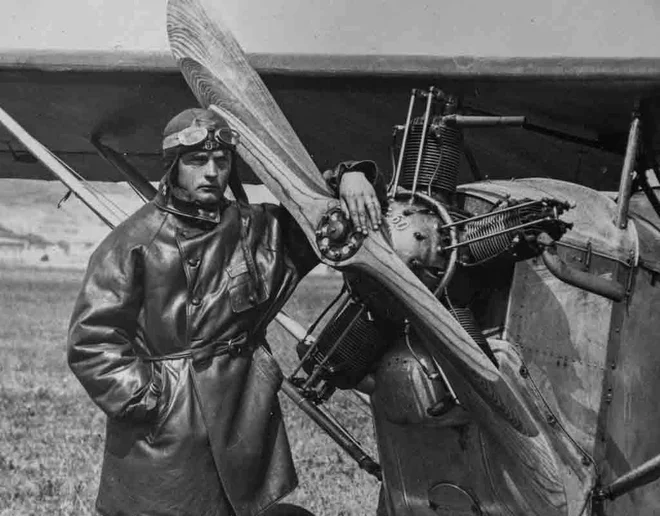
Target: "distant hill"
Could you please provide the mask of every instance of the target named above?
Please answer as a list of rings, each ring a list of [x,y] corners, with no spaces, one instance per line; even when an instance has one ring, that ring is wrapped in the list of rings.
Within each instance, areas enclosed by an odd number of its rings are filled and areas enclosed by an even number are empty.
[[[0,184],[0,226],[18,235],[38,235],[46,241],[55,244],[63,240],[73,245],[80,244],[96,244],[108,232],[108,228],[80,201],[73,195],[58,208],[58,204],[68,191],[60,182],[13,179],[1,179]],[[141,201],[125,183],[95,183],[94,187],[103,193],[125,213],[130,214],[141,206]]]
[[[109,230],[84,204],[73,195],[58,208],[58,204],[67,192],[66,187],[59,182],[15,179],[0,179],[0,226],[13,233],[20,235],[36,235],[51,243],[66,241],[73,244],[97,244]],[[142,205],[142,201],[126,183],[104,183],[94,182],[93,187],[105,196],[128,216]],[[254,202],[275,202],[273,196],[262,186],[248,185],[248,193]]]
[[[89,254],[109,231],[108,227],[73,194],[58,207],[59,203],[67,193],[67,187],[56,181],[46,181],[15,179],[0,179],[0,263],[9,264],[67,267],[82,267],[86,264]],[[92,186],[127,216],[143,205],[140,199],[126,183],[96,183]],[[276,202],[272,195],[263,186],[247,185],[248,195],[253,202]]]

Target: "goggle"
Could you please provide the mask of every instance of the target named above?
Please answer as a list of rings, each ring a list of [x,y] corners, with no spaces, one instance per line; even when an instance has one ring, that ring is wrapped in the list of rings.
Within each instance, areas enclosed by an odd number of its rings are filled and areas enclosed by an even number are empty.
[[[196,126],[192,126],[184,129],[178,132],[164,138],[163,143],[163,151],[181,145],[188,147],[197,146],[204,142],[203,148],[206,150],[214,150],[220,147],[235,147],[239,144],[240,137],[239,133],[227,127],[223,127],[217,130]]]

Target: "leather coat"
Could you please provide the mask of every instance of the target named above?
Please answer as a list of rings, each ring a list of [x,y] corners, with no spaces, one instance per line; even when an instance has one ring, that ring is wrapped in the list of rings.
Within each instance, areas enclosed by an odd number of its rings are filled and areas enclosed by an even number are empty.
[[[108,416],[105,448],[97,508],[102,515],[250,516],[259,514],[298,485],[277,396],[283,375],[267,349],[264,337],[265,328],[290,295],[300,278],[318,262],[301,231],[282,207],[224,202],[210,213],[191,203],[165,178],[156,197],[109,234],[92,255],[70,323],[68,357],[70,367],[94,401]],[[342,171],[365,168],[364,162],[351,162],[326,175],[329,185],[336,185]]]

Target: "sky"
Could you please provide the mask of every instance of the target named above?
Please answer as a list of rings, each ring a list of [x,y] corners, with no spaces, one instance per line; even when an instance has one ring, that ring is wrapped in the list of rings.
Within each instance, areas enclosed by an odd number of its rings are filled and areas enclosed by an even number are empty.
[[[660,57],[660,2],[656,0],[476,0],[449,1],[444,0],[201,0],[216,5],[246,52],[271,52],[361,54],[405,54],[457,56],[531,57],[549,56],[594,57]],[[168,51],[165,27],[165,0],[4,0],[0,29],[0,50],[14,49]]]

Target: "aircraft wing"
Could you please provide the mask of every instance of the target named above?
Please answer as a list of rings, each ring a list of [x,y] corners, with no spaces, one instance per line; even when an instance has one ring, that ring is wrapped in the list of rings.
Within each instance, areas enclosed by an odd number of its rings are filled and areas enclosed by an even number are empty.
[[[527,128],[482,128],[465,130],[466,141],[484,178],[551,177],[576,182],[598,189],[616,190],[632,111],[639,99],[649,100],[652,114],[659,109],[653,104],[660,91],[660,58],[456,58],[398,55],[327,55],[321,54],[250,54],[250,61],[259,73],[321,170],[347,159],[373,159],[388,173],[391,167],[392,126],[404,123],[411,89],[435,85],[447,92],[462,94],[467,108],[475,113],[527,116]],[[0,53],[0,105],[41,142],[88,180],[118,181],[124,178],[99,156],[91,142],[92,136],[121,153],[152,182],[161,178],[160,134],[168,119],[181,110],[197,104],[170,55],[152,52],[12,52]],[[0,129],[0,177],[52,179],[49,172],[39,163],[32,163],[8,133]],[[474,180],[464,159],[460,182]],[[243,169],[245,181],[257,182],[256,178]],[[653,139],[654,150],[660,149],[660,136]]]

